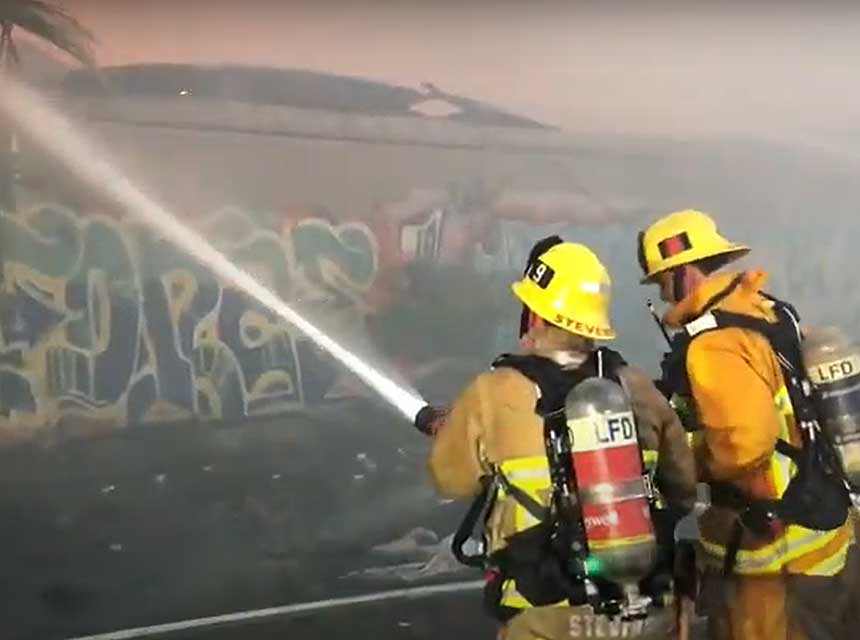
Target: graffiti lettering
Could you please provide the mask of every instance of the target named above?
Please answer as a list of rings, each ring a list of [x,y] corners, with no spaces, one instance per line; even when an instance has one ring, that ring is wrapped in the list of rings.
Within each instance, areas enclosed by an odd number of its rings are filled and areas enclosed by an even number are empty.
[[[300,352],[307,358],[316,357],[287,324],[237,290],[220,282],[158,237],[105,218],[82,216],[53,205],[14,215],[0,213],[3,306],[0,312],[0,422],[25,419],[37,424],[52,424],[71,414],[96,417],[124,425],[195,416],[206,419],[231,419],[281,411],[324,395],[305,386],[327,380],[317,375],[303,379]],[[300,298],[347,312],[373,283],[378,263],[375,239],[367,227],[357,222],[338,226],[321,219],[303,219],[284,233],[256,226],[250,217],[236,210],[222,210],[208,218],[207,235],[226,255],[287,298]]]
[[[7,424],[37,427],[57,424],[72,415],[123,426],[194,418],[230,420],[277,412],[319,401],[350,386],[335,385],[339,367],[288,324],[175,249],[165,239],[121,221],[50,204],[15,213],[0,212],[0,428]],[[529,249],[529,238],[516,225],[524,220],[541,225],[560,212],[567,218],[566,200],[554,199],[551,207],[531,194],[519,194],[514,201],[500,189],[452,187],[448,189],[415,189],[402,200],[381,205],[364,219],[335,222],[327,215],[303,208],[263,213],[224,207],[192,222],[215,247],[284,298],[326,322],[360,331],[370,315],[395,306],[410,284],[406,266],[412,261],[471,269],[477,273],[519,271]],[[608,330],[560,317],[566,326],[599,338],[607,336]],[[503,349],[511,338],[502,332],[497,337]],[[414,313],[408,303],[391,313]],[[541,205],[532,216],[527,211],[536,202]],[[409,356],[398,348],[393,359]]]

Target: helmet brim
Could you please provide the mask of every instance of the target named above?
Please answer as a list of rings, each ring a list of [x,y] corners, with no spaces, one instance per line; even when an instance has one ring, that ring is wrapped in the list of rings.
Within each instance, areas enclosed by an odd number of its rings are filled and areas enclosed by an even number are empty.
[[[743,245],[734,245],[726,249],[712,253],[706,256],[697,257],[685,262],[680,262],[676,264],[670,265],[649,274],[640,279],[640,284],[655,284],[657,276],[674,268],[702,260],[714,257],[721,256],[725,256],[725,261],[722,266],[730,263],[743,257],[750,252],[750,248]]]

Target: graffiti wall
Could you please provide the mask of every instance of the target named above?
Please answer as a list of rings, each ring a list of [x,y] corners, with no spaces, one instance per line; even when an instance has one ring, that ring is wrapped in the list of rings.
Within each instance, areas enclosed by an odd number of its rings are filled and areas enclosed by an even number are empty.
[[[324,401],[345,373],[294,328],[232,286],[217,279],[162,238],[122,218],[78,211],[53,203],[42,203],[14,212],[0,213],[0,248],[2,311],[0,318],[0,426],[25,431],[53,425],[84,424],[88,430],[192,419],[225,421],[280,412]],[[527,234],[507,232],[501,207],[510,207],[511,195],[483,200],[466,191],[415,190],[398,202],[383,204],[369,214],[335,222],[328,213],[295,206],[275,213],[222,207],[191,222],[220,251],[282,297],[352,339],[376,339],[376,348],[407,372],[413,365],[393,335],[415,321],[403,321],[391,331],[400,311],[416,304],[409,291],[424,290],[424,309],[433,306],[411,266],[459,269],[456,281],[465,288],[463,272],[478,281],[488,273],[510,274],[522,262],[531,244]],[[480,334],[447,347],[425,333],[422,338],[441,359],[448,352],[460,356],[472,346],[481,357],[481,339],[488,353],[512,336]],[[489,295],[508,299],[506,286]],[[553,214],[532,208],[543,220]],[[427,351],[412,358],[426,360]]]
[[[273,413],[320,399],[331,382],[333,368],[294,330],[236,289],[217,280],[159,237],[121,221],[85,215],[48,203],[17,214],[0,215],[2,246],[2,318],[0,322],[0,414],[5,422],[33,426],[57,423],[65,416],[80,416],[116,425],[180,418],[224,419]],[[360,222],[336,225],[312,216],[276,229],[264,228],[247,214],[227,209],[208,216],[200,229],[223,253],[288,300],[301,300],[310,308],[321,306],[345,322],[360,323],[364,312],[360,301],[374,283],[378,266],[378,251],[373,233]]]
[[[806,180],[807,164],[773,169],[793,191],[774,205],[771,190],[754,179],[764,157],[741,153],[730,163],[708,148],[695,153],[670,146],[556,152],[483,149],[482,145],[448,146],[372,142],[152,126],[146,130],[120,122],[89,123],[109,151],[156,199],[168,203],[227,256],[278,293],[357,342],[368,345],[419,388],[429,378],[452,386],[516,343],[517,308],[508,288],[534,241],[553,232],[594,247],[613,275],[613,320],[619,330],[619,347],[635,362],[655,366],[664,347],[642,303],[651,292],[639,287],[634,245],[638,229],[657,212],[692,206],[727,214],[721,222],[727,233],[750,241],[774,275],[774,290],[779,294],[787,284],[812,320],[826,319],[833,288],[850,288],[850,277],[832,265],[825,275],[811,260],[799,262],[787,246],[809,238],[807,225],[795,225],[790,238],[772,234],[772,222],[796,218],[821,196]],[[372,395],[292,327],[172,248],[167,240],[135,225],[34,153],[22,160],[24,182],[17,212],[0,211],[0,433],[31,433],[47,427],[90,430],[195,419],[227,421],[279,413],[351,395]],[[853,175],[835,175],[825,166],[829,192],[848,193]],[[854,256],[848,233],[835,245],[822,228],[822,242],[842,256]],[[853,220],[853,202],[847,197],[833,205]]]

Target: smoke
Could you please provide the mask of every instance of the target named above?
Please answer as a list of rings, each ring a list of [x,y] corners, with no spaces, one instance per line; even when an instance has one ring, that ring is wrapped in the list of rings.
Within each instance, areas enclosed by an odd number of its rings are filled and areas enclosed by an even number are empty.
[[[855,61],[860,51],[856,3],[832,2],[809,3],[725,2],[514,2],[499,0],[478,3],[361,1],[308,3],[270,2],[218,3],[189,0],[183,3],[114,1],[109,13],[96,0],[75,0],[69,3],[76,15],[98,33],[103,46],[98,52],[103,65],[164,61],[211,64],[220,62],[307,68],[377,79],[412,86],[428,80],[447,91],[469,95],[563,128],[583,132],[722,136],[726,134],[822,143],[857,149],[856,114],[860,105],[860,93],[854,89]],[[253,33],[254,38],[234,38],[236,24]],[[302,24],[284,39],[283,24]],[[174,27],[196,36],[176,38]]]
[[[235,286],[288,321],[360,378],[408,419],[412,420],[425,402],[416,391],[399,384],[334,340],[243,269],[239,268],[198,234],[183,224],[167,209],[149,197],[60,115],[49,107],[36,93],[17,82],[7,78],[3,82],[0,98],[0,106],[12,120],[76,175],[104,195],[122,205],[124,209],[141,222],[161,233],[165,239],[209,268],[219,277]]]

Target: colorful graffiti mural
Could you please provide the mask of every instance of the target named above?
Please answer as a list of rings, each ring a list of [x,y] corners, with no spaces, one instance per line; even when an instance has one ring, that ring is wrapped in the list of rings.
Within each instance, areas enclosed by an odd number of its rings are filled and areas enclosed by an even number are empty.
[[[289,325],[176,250],[166,240],[123,219],[96,214],[82,214],[56,204],[43,204],[15,213],[0,213],[0,424],[33,429],[77,418],[112,426],[187,419],[222,420],[276,413],[323,400],[343,371]],[[478,272],[515,270],[528,251],[530,233],[504,231],[507,216],[509,225],[536,222],[535,229],[571,214],[571,201],[526,208],[520,196],[479,189],[414,190],[400,201],[383,205],[361,218],[338,219],[318,209],[296,208],[274,213],[225,208],[191,221],[221,252],[289,301],[296,302],[333,325],[347,327],[354,336],[365,331],[369,317],[402,302],[411,285],[406,268],[413,263],[455,266]]]
[[[0,419],[18,424],[56,424],[62,416],[81,415],[119,425],[194,416],[225,419],[276,412],[317,399],[330,381],[322,357],[285,323],[235,289],[220,282],[152,233],[111,219],[78,215],[57,205],[43,205],[21,214],[0,216],[2,250],[2,314],[0,318]],[[371,287],[377,271],[377,250],[373,233],[362,223],[335,225],[318,218],[305,218],[279,232],[259,227],[249,216],[236,210],[223,210],[205,219],[200,229],[221,251],[289,300],[300,300],[307,308],[324,307],[328,316],[343,316],[360,321],[361,307],[356,303]]]

